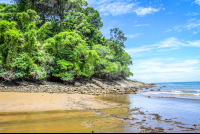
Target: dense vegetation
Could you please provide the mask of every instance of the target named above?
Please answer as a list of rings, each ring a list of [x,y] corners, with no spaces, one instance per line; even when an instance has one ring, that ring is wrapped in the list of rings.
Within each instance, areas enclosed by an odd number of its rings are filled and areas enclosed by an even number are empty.
[[[93,8],[87,6],[87,2],[83,0],[14,0],[16,4],[5,5],[7,4],[0,4],[0,78],[4,80],[26,79],[41,80],[54,77],[66,82],[73,81],[77,79],[88,79],[92,77],[105,78],[110,79],[125,78],[133,74],[129,70],[128,66],[132,64],[130,56],[123,50],[124,46],[124,42],[127,38],[124,36],[123,32],[116,28],[110,30],[111,38],[109,39],[105,38],[100,31],[100,29],[103,25],[99,12]]]

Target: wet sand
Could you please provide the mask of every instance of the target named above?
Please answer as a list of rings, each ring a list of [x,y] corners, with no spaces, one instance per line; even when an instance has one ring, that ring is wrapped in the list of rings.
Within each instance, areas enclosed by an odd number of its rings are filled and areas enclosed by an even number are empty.
[[[20,112],[43,111],[62,110],[74,110],[93,109],[99,109],[116,107],[118,105],[113,103],[108,102],[104,102],[97,99],[94,99],[95,96],[91,95],[73,94],[59,94],[53,93],[55,94],[43,93],[24,93],[4,92],[0,92],[0,112]]]
[[[91,95],[69,94],[59,94],[37,93],[5,93],[1,92],[0,95],[0,133],[35,133],[56,133],[60,132],[69,133],[76,133],[107,132],[124,133],[124,127],[128,126],[128,122],[123,120],[117,116],[128,117],[126,108],[119,104],[102,100],[96,96]]]
[[[145,133],[170,133],[175,132],[188,133],[196,133],[200,132],[200,124],[187,124],[178,121],[174,118],[165,118],[160,115],[158,111],[153,112],[150,108],[149,111],[144,110],[143,107],[136,107],[135,103],[130,103],[131,100],[130,95],[104,95],[100,96],[68,94],[29,93],[0,93],[0,106],[1,110],[0,115],[0,133],[9,133],[18,132],[16,133],[31,132],[36,133],[40,132],[59,133],[57,132],[72,133],[92,133],[90,132],[99,133]],[[135,95],[131,96],[138,99],[143,99],[138,97],[140,96]],[[26,111],[31,110],[33,111]]]

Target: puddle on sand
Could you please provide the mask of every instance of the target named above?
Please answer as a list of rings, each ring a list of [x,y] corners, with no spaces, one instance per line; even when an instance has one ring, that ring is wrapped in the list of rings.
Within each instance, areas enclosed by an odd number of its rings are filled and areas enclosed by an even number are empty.
[[[96,110],[99,112],[91,111],[59,111],[37,112],[31,112],[9,113],[0,113],[0,133],[21,133],[25,132],[32,133],[39,133],[37,132],[44,133],[42,132],[55,133],[61,132],[68,133],[91,133],[92,131],[96,133],[96,132],[100,133],[101,132],[124,132],[123,129],[125,125],[126,127],[126,122],[121,122],[120,119],[114,118],[108,115],[110,114],[117,113],[117,111],[121,114],[126,114],[126,110],[124,109],[102,109],[100,110]],[[103,115],[98,112],[108,113]]]

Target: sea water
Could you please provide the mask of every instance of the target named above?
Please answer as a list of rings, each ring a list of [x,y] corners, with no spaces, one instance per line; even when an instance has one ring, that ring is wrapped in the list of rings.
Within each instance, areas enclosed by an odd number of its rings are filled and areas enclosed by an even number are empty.
[[[130,100],[131,102],[130,107],[132,108],[137,107],[141,108],[141,111],[146,111],[149,113],[156,113],[160,115],[161,115],[163,120],[167,119],[171,119],[177,121],[182,122],[191,126],[194,124],[200,124],[200,82],[170,82],[168,83],[157,83],[156,87],[149,89],[144,89],[140,91],[137,95],[129,95]],[[156,91],[151,91],[149,90],[153,89]],[[160,92],[155,90],[160,89]]]
[[[160,87],[161,91],[155,92],[144,92],[144,96],[146,93],[146,95],[150,95],[155,97],[170,98],[174,98],[187,99],[191,99],[200,100],[200,82],[173,82],[169,83],[157,83],[158,85],[153,89],[159,89]]]

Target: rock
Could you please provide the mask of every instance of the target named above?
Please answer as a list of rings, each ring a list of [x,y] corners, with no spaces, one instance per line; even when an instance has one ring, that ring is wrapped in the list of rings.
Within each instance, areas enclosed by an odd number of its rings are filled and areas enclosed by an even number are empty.
[[[155,129],[161,130],[165,130],[161,127],[155,127]]]
[[[82,85],[82,84],[78,82],[75,82],[74,86],[77,87],[83,86]]]
[[[151,98],[151,96],[148,96],[148,98]]]
[[[129,120],[129,118],[122,118],[125,120]]]
[[[158,91],[162,91],[159,89],[155,90]]]
[[[167,86],[162,86],[165,87]]]
[[[151,85],[158,85],[155,83],[151,83]]]
[[[144,112],[140,111],[139,114],[144,115],[145,115]]]
[[[156,91],[153,89],[149,90],[152,91]]]

